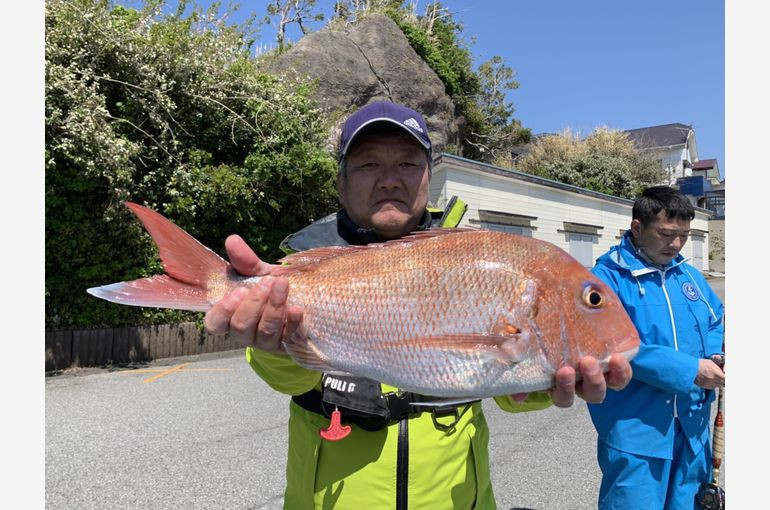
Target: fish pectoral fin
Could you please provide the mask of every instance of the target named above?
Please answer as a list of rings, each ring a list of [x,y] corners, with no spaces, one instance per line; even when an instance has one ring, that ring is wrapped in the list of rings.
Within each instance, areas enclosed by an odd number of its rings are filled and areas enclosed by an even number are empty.
[[[469,355],[474,354],[494,359],[508,365],[515,364],[523,359],[523,350],[516,347],[518,335],[460,333],[420,337],[379,344],[383,348],[396,348],[401,349],[408,347],[415,349],[437,351],[459,355]]]
[[[283,345],[288,354],[301,366],[308,369],[329,373],[341,373],[329,364],[328,360],[309,339],[303,326],[299,326],[301,327],[288,339],[283,342]]]
[[[506,317],[501,317],[494,329],[493,333],[505,339],[505,341],[501,343],[501,347],[510,359],[516,362],[526,358],[530,343],[529,341],[531,334],[528,326],[516,325],[512,324]]]

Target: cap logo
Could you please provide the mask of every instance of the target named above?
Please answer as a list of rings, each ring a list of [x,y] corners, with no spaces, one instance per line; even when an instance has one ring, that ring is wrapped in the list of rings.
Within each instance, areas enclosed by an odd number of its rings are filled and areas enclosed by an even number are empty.
[[[410,118],[403,122],[403,124],[411,128],[420,132],[421,133],[423,133],[423,129],[422,129],[417,121],[413,118]]]

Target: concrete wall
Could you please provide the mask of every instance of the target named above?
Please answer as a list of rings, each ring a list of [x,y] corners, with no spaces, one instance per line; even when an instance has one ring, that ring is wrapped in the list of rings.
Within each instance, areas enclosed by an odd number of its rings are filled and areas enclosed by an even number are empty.
[[[709,228],[709,236],[711,240],[709,253],[709,265],[710,271],[724,273],[725,271],[725,219],[720,220],[711,220],[708,222]]]

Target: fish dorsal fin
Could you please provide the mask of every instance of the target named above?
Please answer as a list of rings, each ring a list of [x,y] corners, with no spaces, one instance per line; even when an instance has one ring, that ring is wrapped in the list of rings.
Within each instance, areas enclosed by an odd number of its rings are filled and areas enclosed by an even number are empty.
[[[396,244],[411,243],[411,242],[453,234],[471,232],[481,232],[486,230],[484,229],[468,226],[470,227],[440,228],[431,228],[427,230],[413,232],[399,239],[393,240],[381,244]]]
[[[123,203],[138,217],[158,247],[160,257],[165,273],[179,281],[204,288],[212,273],[225,274],[229,264],[222,258],[165,217],[149,208],[130,202]]]
[[[285,265],[287,270],[296,269],[330,259],[351,253],[368,249],[370,246],[358,246],[353,245],[349,246],[334,246],[315,248],[287,255],[279,260],[278,262]]]
[[[428,230],[413,232],[401,238],[379,243],[371,243],[366,245],[333,246],[314,248],[288,255],[277,261],[286,267],[285,272],[289,272],[327,260],[352,253],[398,245],[407,245],[417,241],[462,232],[482,231],[482,229],[471,227],[464,227],[460,228],[433,228]]]

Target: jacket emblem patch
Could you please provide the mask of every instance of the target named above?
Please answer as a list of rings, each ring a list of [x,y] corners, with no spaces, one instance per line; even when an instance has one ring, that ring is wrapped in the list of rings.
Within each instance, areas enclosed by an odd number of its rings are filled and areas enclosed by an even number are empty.
[[[697,301],[700,296],[698,290],[689,282],[685,282],[682,286],[682,290],[684,294],[689,300],[693,301]]]

